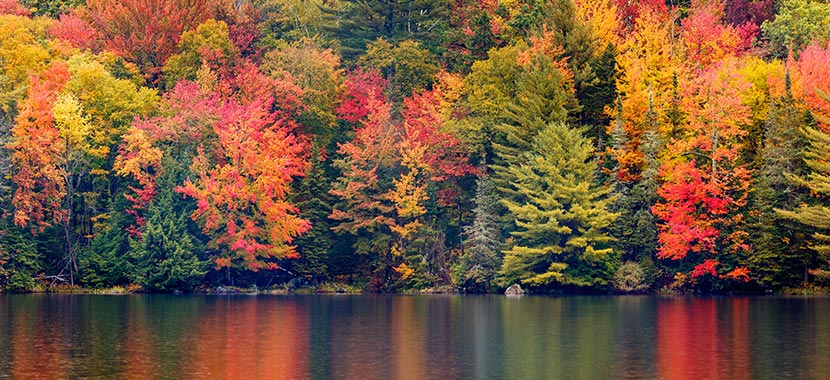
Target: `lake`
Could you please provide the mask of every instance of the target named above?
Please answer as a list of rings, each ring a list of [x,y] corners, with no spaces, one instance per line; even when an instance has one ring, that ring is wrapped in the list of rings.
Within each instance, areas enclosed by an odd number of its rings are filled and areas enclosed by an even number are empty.
[[[784,379],[830,379],[830,297],[723,297],[715,298],[628,296],[613,297],[395,296],[354,295],[222,296],[135,295],[129,296],[42,295],[0,295],[0,378],[21,379]]]

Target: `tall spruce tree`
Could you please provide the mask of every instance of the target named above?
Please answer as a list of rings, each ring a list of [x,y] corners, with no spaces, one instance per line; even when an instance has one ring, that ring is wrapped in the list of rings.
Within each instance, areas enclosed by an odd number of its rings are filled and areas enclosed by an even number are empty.
[[[367,44],[381,38],[395,44],[407,38],[422,42],[427,49],[435,52],[441,44],[441,39],[448,25],[450,4],[447,0],[347,0],[337,9],[324,8],[325,17],[329,19],[329,25],[323,28],[340,42],[342,56],[346,62],[353,62],[366,51]]]
[[[508,122],[495,125],[496,136],[493,143],[493,149],[496,153],[496,159],[492,168],[494,172],[493,180],[503,197],[514,197],[518,195],[511,184],[516,178],[510,167],[523,161],[524,154],[532,150],[538,133],[550,123],[561,123],[567,120],[570,112],[578,109],[573,91],[572,83],[563,69],[549,57],[536,54],[518,76],[514,98],[507,106],[506,118]]]
[[[459,271],[458,275],[460,284],[468,291],[485,291],[489,290],[501,263],[501,255],[500,250],[502,242],[497,213],[500,207],[495,186],[490,176],[482,174],[477,181],[473,224],[465,227],[464,232],[467,237],[464,243],[466,247],[460,261]]]
[[[158,181],[159,194],[154,202],[148,207],[146,223],[141,231],[141,235],[132,237],[127,255],[128,261],[128,275],[131,282],[152,291],[190,290],[199,284],[210,269],[210,263],[207,259],[205,243],[200,239],[199,229],[190,216],[195,205],[193,201],[182,197],[174,192],[174,188],[190,173],[183,163],[177,162],[168,156],[161,161],[164,171]]]
[[[753,238],[754,253],[748,257],[748,266],[756,282],[764,288],[775,289],[785,286],[797,285],[806,274],[810,254],[806,246],[806,239],[808,235],[798,223],[791,219],[781,218],[774,209],[794,209],[807,200],[806,191],[787,179],[784,173],[792,173],[800,176],[807,174],[802,155],[806,142],[798,129],[811,122],[808,115],[788,92],[786,96],[773,100],[765,122],[763,142],[757,159],[758,163],[757,177],[751,199],[756,213],[750,214],[754,232]]]
[[[579,130],[570,128],[562,123],[551,123],[537,135],[532,151],[524,155],[522,162],[511,165],[509,169],[515,179],[511,182],[514,190],[523,196],[524,202],[520,203],[510,199],[503,201],[514,216],[517,230],[512,233],[516,240],[515,245],[506,251],[501,274],[506,283],[520,281],[528,285],[543,287],[554,285],[585,287],[601,287],[608,283],[613,266],[614,254],[610,244],[613,239],[606,231],[619,215],[609,211],[609,205],[614,199],[608,197],[609,189],[595,182],[597,167],[591,159],[593,155],[593,145]]]
[[[296,191],[293,196],[294,202],[300,210],[302,218],[310,221],[312,225],[310,230],[295,239],[299,257],[293,265],[293,269],[300,274],[311,275],[317,278],[325,278],[327,273],[327,264],[329,251],[335,238],[328,220],[328,216],[332,210],[332,198],[329,194],[331,179],[325,172],[325,163],[318,149],[314,151],[311,161],[311,168],[305,177],[298,181]]]
[[[808,188],[814,196],[809,204],[803,204],[791,210],[775,209],[776,213],[783,218],[793,220],[818,231],[813,233],[810,248],[818,255],[810,258],[808,265],[813,267],[812,274],[825,279],[830,277],[830,271],[826,270],[830,253],[830,207],[825,206],[830,192],[830,159],[827,154],[830,149],[830,134],[811,127],[806,127],[802,130],[809,144],[804,154],[804,162],[811,171],[807,176],[799,176],[789,173],[785,176],[796,184]]]

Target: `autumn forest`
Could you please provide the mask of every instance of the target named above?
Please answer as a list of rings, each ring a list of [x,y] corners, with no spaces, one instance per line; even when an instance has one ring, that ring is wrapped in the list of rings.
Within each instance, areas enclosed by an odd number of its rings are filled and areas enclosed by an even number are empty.
[[[825,290],[830,282],[830,5],[825,1],[785,0],[185,0],[0,0],[0,292],[119,288],[137,292],[208,291],[218,286],[377,292],[497,292],[516,282],[535,293],[769,293]]]

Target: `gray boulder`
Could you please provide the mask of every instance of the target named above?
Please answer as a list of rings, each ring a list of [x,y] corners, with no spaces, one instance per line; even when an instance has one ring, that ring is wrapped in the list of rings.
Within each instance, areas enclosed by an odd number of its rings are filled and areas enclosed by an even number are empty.
[[[504,294],[508,296],[513,296],[524,295],[525,291],[523,290],[519,284],[513,284],[505,290]]]

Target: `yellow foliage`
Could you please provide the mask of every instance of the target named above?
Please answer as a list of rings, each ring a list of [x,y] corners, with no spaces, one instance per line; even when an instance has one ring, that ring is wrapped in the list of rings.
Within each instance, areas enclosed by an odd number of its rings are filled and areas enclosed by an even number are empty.
[[[634,30],[622,44],[618,58],[619,69],[622,74],[617,83],[617,92],[625,95],[622,100],[624,127],[635,141],[645,128],[645,118],[648,112],[650,100],[658,114],[663,114],[662,109],[671,100],[674,74],[679,74],[672,46],[670,27],[673,23],[664,21],[665,16],[646,11],[637,20]]]
[[[575,0],[577,17],[591,27],[594,40],[597,46],[605,46],[609,44],[619,45],[620,39],[618,34],[620,23],[616,7],[613,2],[605,0]],[[602,50],[597,48],[597,54],[602,54]]]
[[[405,280],[411,277],[415,274],[415,270],[411,268],[404,263],[403,263],[394,268],[395,272],[399,273],[401,275],[401,279]]]

